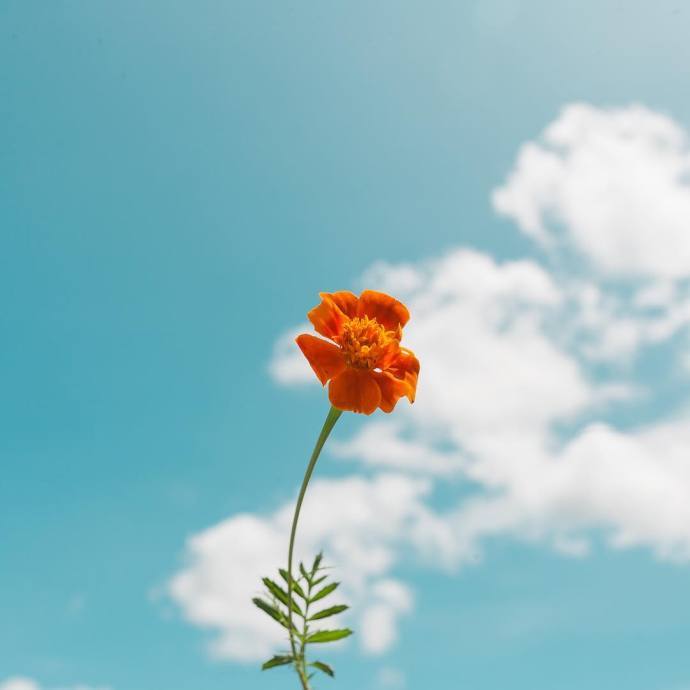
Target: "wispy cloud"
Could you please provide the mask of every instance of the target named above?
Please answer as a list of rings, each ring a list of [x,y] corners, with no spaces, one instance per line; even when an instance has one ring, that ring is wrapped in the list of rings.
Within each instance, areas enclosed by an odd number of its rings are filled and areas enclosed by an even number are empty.
[[[62,686],[58,687],[52,686],[44,686],[40,684],[35,680],[31,678],[22,676],[15,676],[6,679],[0,683],[0,690],[108,690],[108,688],[102,687],[97,687],[80,684],[69,686]]]

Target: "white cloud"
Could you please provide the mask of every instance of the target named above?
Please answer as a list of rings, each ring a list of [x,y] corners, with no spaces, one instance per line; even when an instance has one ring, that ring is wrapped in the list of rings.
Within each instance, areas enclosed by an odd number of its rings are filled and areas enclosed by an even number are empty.
[[[535,454],[526,462],[512,462],[507,458],[487,457],[478,462],[475,471],[479,477],[484,472],[491,475],[493,494],[479,497],[461,504],[454,518],[456,536],[467,544],[476,544],[487,536],[509,534],[524,540],[546,542],[565,555],[580,556],[588,554],[588,536],[592,529],[602,531],[613,548],[650,547],[662,559],[680,561],[690,560],[690,467],[687,462],[687,449],[690,445],[690,418],[686,416],[670,423],[656,425],[635,433],[623,433],[599,422],[588,426],[555,454]]]
[[[680,415],[676,421],[626,433],[598,422],[580,429],[575,422],[580,415],[591,415],[636,396],[639,385],[636,381],[588,377],[586,347],[602,349],[624,317],[633,322],[634,349],[670,339],[677,327],[660,327],[685,307],[682,298],[666,286],[645,284],[623,304],[620,297],[593,284],[550,273],[530,261],[499,263],[477,252],[459,250],[441,259],[401,269],[378,264],[366,279],[377,288],[398,283],[398,293],[408,301],[413,317],[406,331],[407,344],[420,354],[423,364],[416,405],[399,409],[394,417],[375,416],[352,440],[336,443],[335,453],[357,458],[373,467],[390,467],[431,476],[460,473],[479,489],[469,497],[461,495],[455,508],[440,516],[430,510],[414,525],[416,554],[430,556],[427,541],[447,566],[477,560],[484,538],[505,535],[524,541],[545,543],[570,558],[587,555],[592,529],[604,533],[613,548],[648,546],[662,559],[690,559],[690,470],[681,458],[690,441],[690,419]],[[667,312],[647,319],[642,311],[662,303]],[[576,342],[583,332],[601,336],[600,341]],[[610,344],[611,356],[620,355],[623,345]],[[569,422],[574,430],[563,434]],[[374,616],[367,626],[379,623]]]
[[[592,388],[574,361],[545,336],[543,329],[545,314],[560,303],[561,295],[547,274],[535,262],[521,261],[499,265],[485,255],[464,250],[455,252],[441,260],[427,265],[425,287],[409,296],[408,301],[415,316],[406,333],[408,345],[422,356],[424,371],[419,383],[418,402],[410,413],[416,423],[428,428],[441,426],[443,431],[470,452],[478,451],[478,446],[497,439],[497,428],[503,438],[524,435],[526,429],[539,434],[552,420],[569,418],[587,405],[593,394]]]
[[[331,444],[331,453],[337,457],[353,459],[380,469],[393,468],[427,474],[452,475],[460,473],[463,462],[462,455],[436,451],[430,444],[414,438],[408,439],[404,438],[404,429],[398,418],[387,421],[373,421],[366,425],[358,435],[346,442],[334,440]]]
[[[80,684],[67,687],[60,687],[46,688],[31,678],[19,676],[14,676],[0,682],[0,690],[109,690],[106,688],[97,688]]]
[[[629,364],[643,348],[665,342],[687,327],[690,322],[690,293],[687,285],[670,286],[666,281],[643,282],[636,290],[625,292],[600,286],[590,280],[570,281],[564,276],[564,291],[571,308],[569,316],[559,315],[560,331],[579,351],[586,360]]]
[[[566,106],[558,119],[546,128],[539,141],[523,144],[517,162],[505,185],[494,192],[493,203],[497,211],[515,220],[522,231],[547,248],[563,244],[582,254],[602,271],[611,275],[677,278],[690,276],[690,153],[686,132],[670,118],[639,105],[615,109],[601,109],[582,103]]]
[[[661,558],[690,559],[690,466],[680,458],[690,445],[690,418],[680,412],[676,420],[625,433],[598,422],[565,435],[556,428],[579,414],[595,415],[603,405],[626,401],[636,394],[637,382],[589,378],[582,352],[570,341],[577,333],[565,336],[572,321],[587,325],[586,309],[572,310],[573,282],[569,275],[548,274],[536,264],[525,262],[499,264],[473,252],[459,251],[438,262],[428,262],[418,269],[421,279],[406,293],[414,318],[409,327],[410,345],[421,354],[423,366],[417,403],[404,411],[409,427],[420,431],[411,441],[398,434],[402,419],[374,419],[348,446],[370,464],[377,451],[389,465],[395,460],[391,449],[399,445],[400,469],[414,457],[414,469],[422,468],[425,445],[435,472],[438,452],[427,439],[434,430],[452,443],[450,455],[462,453],[464,460],[454,466],[487,492],[459,500],[458,510],[441,518],[453,535],[445,550],[460,562],[478,554],[483,537],[508,533],[520,539],[545,541],[564,554],[578,557],[588,552],[588,535],[591,528],[605,531],[614,547],[648,546]],[[688,306],[668,285],[657,284],[634,291],[629,301],[642,309],[665,304],[669,310],[656,320],[633,319],[641,345],[669,341]],[[616,304],[617,297],[584,283],[582,304],[592,303],[591,292],[599,303]],[[593,332],[607,332],[601,309],[589,326]],[[380,265],[375,269],[385,285],[385,269]],[[384,439],[380,452],[373,434]],[[612,307],[607,324],[616,324]],[[663,503],[662,513],[654,508]]]
[[[283,333],[277,340],[274,346],[273,355],[269,363],[268,371],[275,381],[283,385],[292,385],[312,382],[313,372],[299,350],[295,346],[295,339],[299,334],[312,331],[312,326],[308,323],[303,323]]]
[[[40,690],[40,686],[36,682],[29,678],[23,677],[10,677],[0,684],[0,690]]]
[[[535,260],[498,262],[477,250],[457,249],[438,259],[398,265],[377,262],[363,276],[364,285],[395,293],[407,303],[413,316],[405,331],[405,343],[419,355],[422,365],[416,405],[400,404],[392,416],[376,415],[353,438],[332,440],[332,454],[365,464],[372,476],[316,481],[310,488],[300,535],[302,553],[312,555],[322,546],[348,589],[360,645],[369,653],[382,653],[396,641],[399,617],[412,609],[412,591],[396,577],[396,566],[404,554],[423,564],[449,569],[479,560],[484,539],[501,536],[546,545],[569,557],[586,557],[595,531],[614,549],[645,547],[664,560],[690,561],[690,412],[682,410],[639,428],[620,430],[612,423],[617,406],[661,396],[655,381],[638,377],[634,358],[658,345],[679,344],[668,364],[673,370],[689,361],[690,291],[685,276],[690,277],[690,198],[684,178],[688,157],[685,134],[670,119],[640,107],[610,111],[579,105],[569,106],[538,142],[524,145],[508,183],[494,194],[494,204],[548,249],[543,266]],[[265,656],[286,641],[249,603],[261,575],[272,572],[285,548],[292,501],[268,515],[236,515],[189,540],[186,566],[171,582],[170,591],[190,622],[215,631],[214,650],[219,656],[247,660]],[[309,326],[303,325],[286,333],[278,342],[269,368],[277,383],[319,385],[292,339]],[[456,500],[443,514],[433,509],[433,489],[442,480],[446,493],[458,488]],[[601,273],[592,275],[572,261],[554,260],[554,253],[574,250]],[[614,366],[602,374],[601,362]]]
[[[343,584],[341,598],[354,604],[356,614],[375,622],[380,637],[372,638],[367,632],[356,637],[366,653],[384,652],[394,640],[397,618],[411,609],[412,599],[407,587],[388,576],[405,545],[414,546],[419,533],[416,527],[431,518],[423,500],[431,489],[428,481],[395,474],[384,474],[371,479],[353,477],[336,480],[317,480],[312,483],[302,512],[297,548],[299,557],[308,561],[322,548]],[[278,626],[254,608],[250,598],[259,592],[260,576],[273,576],[285,551],[294,501],[290,501],[267,516],[237,515],[192,537],[187,546],[187,566],[170,581],[169,592],[190,622],[216,632],[211,652],[218,657],[249,661],[263,659],[276,648],[286,647],[286,639]],[[363,630],[365,625],[355,624],[357,631]]]
[[[398,618],[412,608],[410,589],[390,576],[403,550],[407,549],[418,558],[447,566],[473,558],[477,545],[459,535],[453,514],[445,517],[428,508],[431,481],[398,472],[450,475],[469,470],[464,452],[474,454],[496,444],[516,450],[526,430],[531,445],[545,437],[549,422],[574,415],[593,399],[595,390],[571,360],[542,334],[543,311],[556,307],[562,298],[549,276],[533,262],[514,262],[500,265],[478,252],[460,251],[420,267],[391,270],[396,281],[404,274],[415,319],[409,330],[409,344],[424,353],[418,401],[412,409],[401,405],[401,414],[378,419],[350,441],[333,445],[337,455],[358,455],[374,467],[398,470],[397,474],[379,474],[370,479],[316,480],[310,488],[300,528],[300,552],[310,557],[322,547],[344,583],[359,620],[354,621],[359,643],[368,653],[382,653],[396,641]],[[293,505],[291,500],[270,515],[237,515],[193,537],[187,545],[187,566],[173,578],[168,589],[190,622],[217,632],[211,649],[216,656],[244,660],[260,659],[286,644],[281,629],[256,611],[250,602],[261,576],[273,572],[284,549]],[[280,381],[286,381],[284,371],[296,371],[289,351],[284,360],[274,360],[272,369]],[[404,417],[412,433],[402,434]],[[494,391],[487,392],[487,376]]]
[[[371,588],[371,596],[373,600],[362,613],[361,626],[362,643],[365,649],[373,653],[382,653],[388,650],[397,639],[397,624],[399,616],[410,611],[413,605],[413,599],[411,591],[404,584],[392,579],[383,579],[376,582]]]

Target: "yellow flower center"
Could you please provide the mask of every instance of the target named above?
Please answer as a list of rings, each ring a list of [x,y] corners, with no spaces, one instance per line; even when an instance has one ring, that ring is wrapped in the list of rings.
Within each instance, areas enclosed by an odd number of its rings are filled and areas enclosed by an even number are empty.
[[[345,323],[343,327],[343,332],[339,339],[348,365],[356,368],[367,369],[377,368],[383,356],[389,350],[390,346],[400,340],[394,331],[388,331],[374,318],[362,317],[364,318],[354,318]]]

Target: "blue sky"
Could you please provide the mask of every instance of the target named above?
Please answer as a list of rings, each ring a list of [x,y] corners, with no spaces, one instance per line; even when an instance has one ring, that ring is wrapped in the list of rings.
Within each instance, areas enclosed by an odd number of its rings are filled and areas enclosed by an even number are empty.
[[[293,677],[259,673],[256,662],[217,644],[256,631],[242,618],[243,576],[274,551],[236,557],[237,515],[248,514],[272,534],[281,532],[280,508],[291,503],[327,403],[279,338],[302,323],[320,290],[382,287],[402,295],[414,309],[409,338],[424,366],[417,404],[391,419],[344,417],[319,467],[311,513],[312,542],[344,560],[337,539],[385,551],[392,563],[377,571],[366,548],[361,567],[373,567],[353,598],[358,641],[329,655],[340,677],[320,685],[374,690],[449,687],[563,690],[683,690],[690,685],[690,566],[687,385],[689,247],[688,156],[688,9],[678,2],[591,2],[263,3],[3,0],[0,4],[0,201],[3,370],[0,505],[0,679],[33,678],[8,690],[90,687],[129,690],[294,687]],[[315,508],[332,495],[383,507],[397,491],[411,499],[357,527],[329,527]],[[209,567],[225,584],[211,593],[232,602],[215,622],[194,617]],[[194,550],[189,539],[216,527],[223,552]],[[364,622],[380,620],[390,644],[362,643]],[[195,586],[176,596],[170,583],[186,572]],[[372,428],[394,446],[367,440]],[[483,320],[498,312],[503,325]]]

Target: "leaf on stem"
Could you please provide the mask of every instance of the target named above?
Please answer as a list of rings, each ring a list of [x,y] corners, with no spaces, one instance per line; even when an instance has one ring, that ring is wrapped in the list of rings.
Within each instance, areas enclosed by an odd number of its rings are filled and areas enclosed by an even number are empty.
[[[316,668],[331,677],[335,676],[334,670],[329,665],[319,661],[314,661],[308,665]]]
[[[352,630],[348,629],[339,629],[337,630],[325,630],[319,631],[308,636],[305,641],[307,643],[327,643],[345,638],[353,634]]]
[[[252,599],[253,603],[262,610],[275,620],[285,626],[284,615],[277,609],[263,600],[257,597]]]
[[[271,659],[262,664],[262,670],[267,670],[276,667],[289,664],[293,662],[293,657],[288,655],[276,655]]]
[[[322,619],[341,613],[349,608],[347,605],[336,605],[329,608],[320,611],[310,616],[308,620],[310,621]]]
[[[302,562],[300,562],[299,567],[300,572],[302,575],[307,581],[307,582],[311,582],[311,578],[309,574],[306,570]]]
[[[307,598],[303,590],[299,584],[298,581],[290,577],[286,570],[282,568],[278,571],[285,582],[289,587],[290,579],[292,579],[292,587],[293,591],[299,595],[302,599],[307,600]]]
[[[334,582],[327,585],[320,590],[310,599],[310,604],[324,598],[334,591],[339,585],[339,582]]]
[[[278,585],[269,578],[265,577],[262,580],[265,585],[271,594],[283,604],[287,607],[288,605],[288,594]],[[292,603],[292,611],[301,616],[303,615],[301,610],[293,598]]]
[[[289,624],[287,616],[284,613],[260,598],[253,598],[252,600],[255,605],[266,613],[272,618],[285,628],[289,630]],[[296,634],[300,634],[293,622],[292,630]]]

